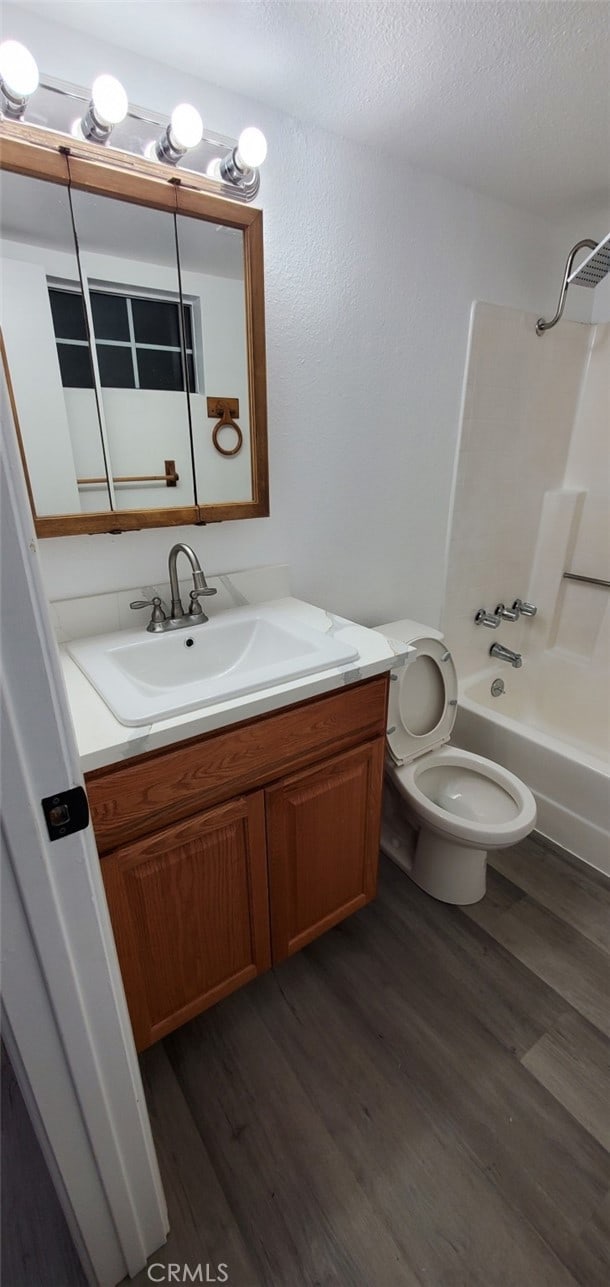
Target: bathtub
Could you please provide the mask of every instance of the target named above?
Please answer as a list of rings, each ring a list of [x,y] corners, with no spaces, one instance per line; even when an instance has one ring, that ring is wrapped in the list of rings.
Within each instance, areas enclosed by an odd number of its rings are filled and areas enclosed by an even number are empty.
[[[500,763],[521,778],[534,793],[538,807],[537,831],[610,876],[610,742],[608,684],[591,667],[549,650],[517,670],[498,664],[460,683],[458,712],[452,742]],[[501,678],[506,690],[499,696],[492,696],[491,684]]]

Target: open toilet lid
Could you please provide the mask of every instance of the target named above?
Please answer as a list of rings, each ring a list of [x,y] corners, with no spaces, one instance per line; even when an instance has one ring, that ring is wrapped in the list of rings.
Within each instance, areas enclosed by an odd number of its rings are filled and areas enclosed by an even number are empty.
[[[392,757],[399,764],[408,762],[449,741],[457,713],[457,675],[450,653],[442,640],[426,637],[409,640],[415,650],[416,656],[404,666],[390,685],[387,740]]]

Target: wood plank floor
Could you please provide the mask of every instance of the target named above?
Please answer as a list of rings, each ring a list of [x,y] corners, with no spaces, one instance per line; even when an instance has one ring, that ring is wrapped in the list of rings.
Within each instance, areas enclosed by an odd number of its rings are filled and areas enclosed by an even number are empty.
[[[485,901],[469,909],[450,908],[424,895],[398,869],[383,859],[378,900],[302,952],[144,1053],[141,1063],[173,1227],[167,1245],[153,1257],[155,1263],[213,1267],[226,1262],[231,1287],[424,1287],[604,1287],[610,1277],[610,1199],[607,1023],[610,979],[608,948],[610,885],[594,873],[530,840],[493,858]]]

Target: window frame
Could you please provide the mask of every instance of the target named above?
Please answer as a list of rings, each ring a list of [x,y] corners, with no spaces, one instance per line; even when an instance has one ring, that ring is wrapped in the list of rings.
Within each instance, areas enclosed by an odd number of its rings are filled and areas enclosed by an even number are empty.
[[[104,383],[100,377],[100,389],[117,388],[128,390],[187,393],[197,394],[204,391],[201,375],[202,362],[196,344],[196,301],[163,290],[153,291],[132,287],[125,283],[110,283],[92,279],[86,281],[86,288],[89,298],[91,322],[95,326],[91,301],[92,294],[102,294],[126,299],[129,340],[117,340],[98,337],[94,332],[92,338],[97,352],[98,346],[127,349],[131,354],[134,383],[129,385],[114,385]],[[193,386],[185,389],[183,367],[183,387],[179,389],[140,386],[138,359],[138,350],[183,354],[182,345],[164,345],[138,341],[135,336],[132,302],[134,300],[155,303],[169,303],[177,307],[180,326],[180,307],[188,311],[190,324],[191,346],[184,345],[187,385],[190,385],[188,363],[189,356],[192,362]],[[86,318],[87,308],[79,282],[47,276],[47,287],[50,292],[75,294],[83,299],[83,307]],[[59,354],[59,345],[89,348],[89,340],[68,338],[59,335],[53,318],[53,333]],[[62,388],[95,388],[95,376],[92,363],[91,370],[91,385],[64,385],[62,377]],[[179,329],[187,331],[183,324]]]

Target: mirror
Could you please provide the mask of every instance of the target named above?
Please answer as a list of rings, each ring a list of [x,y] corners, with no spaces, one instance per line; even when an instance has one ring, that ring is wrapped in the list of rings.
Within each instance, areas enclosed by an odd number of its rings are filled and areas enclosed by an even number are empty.
[[[2,175],[1,227],[2,235],[2,304],[0,317],[13,397],[17,411],[33,500],[37,515],[58,515],[111,508],[104,450],[93,383],[93,374],[67,188],[15,174]],[[96,492],[78,485],[80,476],[97,478]],[[55,341],[58,328],[62,337],[61,343]]]
[[[83,142],[68,160],[44,131],[29,127],[29,137],[44,136],[44,147],[7,137],[2,152],[3,353],[38,535],[59,535],[268,515],[265,359],[261,212],[197,190],[197,176],[188,176],[188,187],[157,163],[137,162],[146,173],[132,173],[98,158],[101,150]]]
[[[189,396],[196,488],[201,503],[235,500],[250,501],[252,494],[247,347],[243,239],[239,230],[221,225],[206,224],[183,215],[177,215],[177,240],[185,316],[194,334],[196,377],[189,385]],[[232,418],[237,430],[225,421],[214,436],[214,430],[223,415],[208,415],[208,399],[214,402],[218,411],[229,401],[238,404]]]
[[[197,387],[201,354],[195,344],[194,303],[185,304],[185,350],[182,345],[180,280],[176,252],[175,216],[170,212],[152,209],[83,191],[71,193],[81,276],[92,343],[91,375],[96,384],[99,419],[111,470],[111,509],[167,508],[195,504],[187,384]],[[75,307],[68,288],[55,292],[59,321]],[[87,398],[88,390],[81,385],[85,372],[78,374],[79,388],[71,390],[71,397]],[[163,481],[166,460],[173,462],[171,485]],[[87,438],[90,430],[83,413],[79,418],[80,431]],[[57,348],[64,347],[55,322]]]

